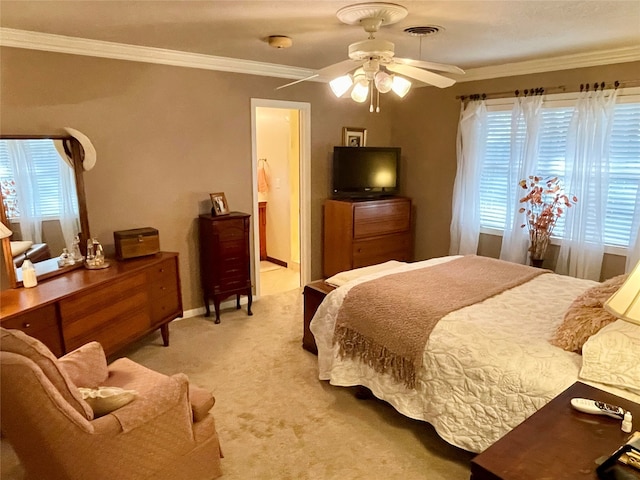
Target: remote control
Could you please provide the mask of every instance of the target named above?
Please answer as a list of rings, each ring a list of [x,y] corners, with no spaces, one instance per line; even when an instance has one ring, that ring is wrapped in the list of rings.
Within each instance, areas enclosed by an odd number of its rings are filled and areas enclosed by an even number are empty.
[[[609,404],[599,401],[582,398],[572,398],[571,403],[572,407],[579,411],[586,413],[611,416],[611,417],[622,420],[624,418],[625,410],[618,406]]]

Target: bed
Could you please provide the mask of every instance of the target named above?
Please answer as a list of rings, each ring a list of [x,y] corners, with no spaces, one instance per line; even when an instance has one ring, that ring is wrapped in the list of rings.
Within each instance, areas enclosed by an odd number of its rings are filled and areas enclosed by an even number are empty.
[[[481,452],[561,392],[579,380],[640,403],[640,327],[623,321],[611,319],[588,338],[581,349],[582,355],[550,343],[567,325],[565,315],[577,301],[602,286],[596,282],[558,275],[547,271],[487,298],[447,313],[433,327],[420,353],[412,381],[372,363],[371,358],[348,351],[338,340],[340,328],[345,321],[346,304],[366,283],[370,286],[382,279],[390,280],[415,270],[451,268],[464,259],[459,256],[450,256],[413,263],[393,262],[342,273],[327,280],[339,287],[327,295],[314,316],[310,326],[318,348],[319,378],[337,386],[366,386],[377,397],[389,403],[404,416],[430,423],[445,441],[471,452]],[[391,307],[384,321],[389,327],[389,336],[394,336],[392,323],[405,300],[384,298],[386,291],[376,291]],[[413,286],[413,297],[426,301],[430,298],[423,284]]]

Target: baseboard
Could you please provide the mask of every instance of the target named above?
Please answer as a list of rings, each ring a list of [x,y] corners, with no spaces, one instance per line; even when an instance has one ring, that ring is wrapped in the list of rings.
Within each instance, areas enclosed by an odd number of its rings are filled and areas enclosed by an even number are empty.
[[[183,316],[173,321],[204,315],[207,312],[204,306],[188,310],[183,312]],[[228,300],[221,302],[220,306],[220,310],[236,307],[236,302],[235,297],[234,299]],[[241,296],[240,303],[242,305],[246,305],[248,302],[248,297],[244,296]],[[213,304],[210,305],[211,318],[215,318],[215,310]],[[257,300],[256,296],[253,296],[253,300]]]
[[[279,265],[285,268],[287,268],[287,262],[268,256],[267,255],[266,260],[277,265]]]

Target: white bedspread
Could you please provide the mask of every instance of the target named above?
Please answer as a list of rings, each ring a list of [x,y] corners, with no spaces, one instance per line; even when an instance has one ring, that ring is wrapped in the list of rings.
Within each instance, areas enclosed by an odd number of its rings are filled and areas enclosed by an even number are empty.
[[[381,375],[357,360],[340,359],[333,344],[333,331],[339,307],[350,288],[359,283],[390,273],[396,273],[448,261],[457,257],[445,257],[403,265],[390,271],[380,272],[353,280],[328,294],[310,324],[318,347],[319,378],[337,386],[363,385],[371,389],[375,396],[390,403],[403,415],[431,423],[442,438],[454,445],[473,452],[481,452],[577,380],[581,365],[581,356],[553,346],[548,342],[573,299],[596,282],[552,274],[541,275],[527,283],[479,303],[448,314],[435,327],[425,348],[423,367],[418,373],[416,390],[409,390],[386,375]],[[592,382],[586,382],[637,402],[640,396]],[[429,294],[417,288],[416,295]]]

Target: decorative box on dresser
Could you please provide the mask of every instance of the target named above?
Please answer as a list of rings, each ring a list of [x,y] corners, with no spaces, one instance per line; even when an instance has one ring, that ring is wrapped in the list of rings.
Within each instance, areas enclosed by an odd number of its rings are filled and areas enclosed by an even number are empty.
[[[325,277],[329,277],[343,271],[393,260],[404,261],[411,261],[413,245],[411,226],[411,199],[404,197],[392,197],[374,200],[336,199],[326,200],[324,204],[323,271]]]
[[[177,253],[162,252],[154,255],[123,261],[110,260],[111,267],[101,270],[89,270],[81,268],[40,283],[35,288],[23,288],[2,291],[0,295],[0,322],[2,327],[19,329],[43,342],[59,357],[90,341],[98,341],[109,355],[156,329],[160,329],[165,347],[169,345],[169,322],[183,315],[181,288]]]
[[[250,270],[250,214],[238,212],[232,212],[226,215],[214,216],[207,214],[199,215],[199,226],[201,278],[206,312],[206,316],[210,316],[210,300],[213,300],[216,318],[214,323],[220,323],[220,304],[222,300],[236,294],[236,307],[240,309],[240,296],[245,294],[248,298],[248,315],[252,315],[251,309],[252,301],[252,290]]]

